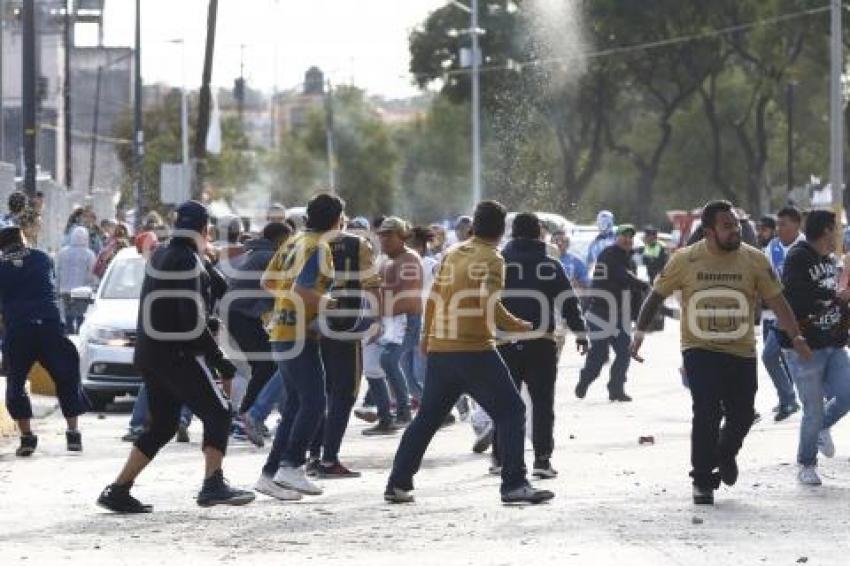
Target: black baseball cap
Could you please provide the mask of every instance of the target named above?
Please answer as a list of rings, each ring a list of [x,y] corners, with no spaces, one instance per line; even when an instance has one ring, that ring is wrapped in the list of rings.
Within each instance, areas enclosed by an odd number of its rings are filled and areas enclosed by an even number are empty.
[[[189,230],[200,232],[209,222],[209,213],[206,207],[198,201],[191,200],[185,202],[176,209],[177,217],[174,225],[176,229]]]

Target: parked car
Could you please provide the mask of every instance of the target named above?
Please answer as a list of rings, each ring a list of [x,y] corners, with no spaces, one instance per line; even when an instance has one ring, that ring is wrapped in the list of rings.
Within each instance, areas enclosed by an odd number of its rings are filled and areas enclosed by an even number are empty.
[[[133,364],[133,355],[135,346],[140,293],[145,271],[145,261],[133,247],[122,249],[111,262],[97,291],[89,291],[88,298],[91,302],[80,330],[77,345],[80,356],[80,368],[83,387],[96,410],[101,410],[117,396],[137,393],[142,381]],[[86,291],[82,289],[77,292],[81,295]]]

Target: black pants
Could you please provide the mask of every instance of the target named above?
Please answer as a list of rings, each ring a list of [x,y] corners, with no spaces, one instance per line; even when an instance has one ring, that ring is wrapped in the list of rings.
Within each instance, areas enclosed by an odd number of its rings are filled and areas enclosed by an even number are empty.
[[[57,395],[62,413],[67,418],[79,416],[89,410],[89,402],[81,388],[80,369],[80,360],[76,347],[64,336],[61,324],[57,321],[21,323],[7,329],[3,347],[4,365],[7,369],[6,405],[10,414],[13,419],[32,419],[32,408],[25,386],[28,375],[33,365],[38,361],[49,374],[56,386]]]
[[[204,430],[202,448],[212,447],[226,453],[231,421],[230,404],[214,380],[212,371],[201,356],[175,358],[171,356],[163,356],[162,363],[139,368],[145,383],[149,402],[150,420],[148,428],[135,443],[136,447],[150,459],[175,436],[179,425],[182,405],[186,405],[203,423]]]
[[[325,369],[327,404],[326,413],[311,445],[310,454],[312,458],[320,458],[327,463],[337,462],[341,443],[348,425],[350,415],[359,392],[362,370],[361,345],[359,341],[342,341],[322,337],[320,345],[322,361]]]
[[[757,367],[756,358],[749,358],[699,349],[689,349],[682,355],[693,401],[693,418],[691,442],[692,476],[695,485],[706,488],[715,488],[719,486],[719,476],[714,471],[722,460],[736,457],[754,421],[755,416],[754,403],[757,390]],[[720,425],[725,415],[725,422],[722,429]]]
[[[518,390],[520,390],[523,382],[527,385],[532,404],[533,442],[535,460],[546,460],[551,457],[554,447],[553,431],[555,418],[554,409],[555,387],[557,372],[557,344],[551,339],[542,338],[499,346],[499,351],[507,366]],[[498,443],[494,442],[493,457],[498,459]],[[495,428],[495,435],[500,432]]]
[[[240,414],[247,412],[255,402],[258,395],[274,374],[277,369],[276,363],[272,360],[270,344],[268,334],[264,328],[261,320],[248,317],[238,312],[230,311],[227,320],[228,331],[242,352],[248,355],[248,362],[251,368],[251,375],[239,409]]]

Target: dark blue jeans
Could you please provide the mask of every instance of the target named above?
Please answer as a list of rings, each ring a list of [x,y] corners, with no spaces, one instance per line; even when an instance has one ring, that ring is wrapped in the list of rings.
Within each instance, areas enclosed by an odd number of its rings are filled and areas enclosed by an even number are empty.
[[[423,391],[423,380],[416,370],[416,364],[415,360],[419,343],[422,324],[422,316],[417,314],[408,314],[405,335],[403,339],[402,350],[400,361],[400,367],[406,379],[410,395],[417,400],[421,400]]]
[[[500,453],[502,457],[502,493],[527,485],[524,459],[525,407],[508,370],[500,355],[494,350],[478,352],[449,352],[429,353],[427,363],[427,376],[420,409],[413,421],[406,429],[394,459],[393,468],[388,482],[390,486],[408,490],[413,490],[413,477],[419,469],[428,445],[461,394],[468,393],[490,415],[500,432],[498,439]]]
[[[272,351],[276,354],[288,354],[297,345],[304,349],[295,356],[288,355],[278,361],[279,369],[283,378],[285,403],[281,410],[282,419],[279,425],[266,463],[263,468],[263,474],[272,476],[281,465],[296,467],[305,464],[307,451],[323,418],[326,409],[325,374],[318,341],[307,339],[303,343],[287,342],[272,342]]]
[[[771,319],[762,319],[763,344],[762,361],[772,381],[777,392],[780,405],[792,405],[797,401],[794,386],[788,370],[776,332],[776,321]]]
[[[595,381],[600,374],[602,369],[609,359],[609,347],[613,347],[615,354],[615,358],[610,368],[610,373],[608,385],[609,392],[614,394],[623,392],[627,377],[627,373],[630,363],[630,347],[631,339],[627,330],[618,326],[615,335],[604,338],[592,339],[590,348],[583,368],[580,373],[580,381],[589,384]],[[600,328],[588,320],[588,329],[592,332],[600,332]]]
[[[338,463],[339,450],[349,421],[350,415],[358,394],[362,370],[360,345],[360,341],[342,341],[329,338],[321,338],[321,354],[326,374],[327,410],[317,431],[310,448],[310,458],[321,458],[324,463]]]

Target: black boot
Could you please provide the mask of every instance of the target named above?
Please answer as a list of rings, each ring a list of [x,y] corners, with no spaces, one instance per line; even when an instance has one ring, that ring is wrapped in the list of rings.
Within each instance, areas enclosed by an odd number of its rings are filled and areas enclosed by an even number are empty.
[[[31,456],[37,447],[38,437],[30,432],[21,435],[20,440],[20,445],[16,452],[16,456],[23,457],[27,457]]]

